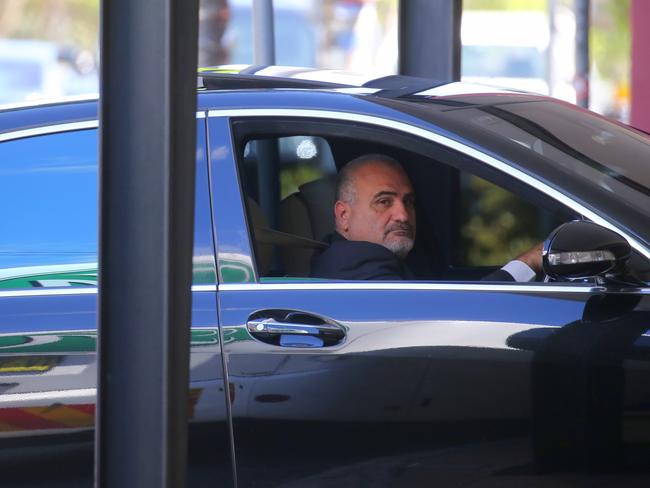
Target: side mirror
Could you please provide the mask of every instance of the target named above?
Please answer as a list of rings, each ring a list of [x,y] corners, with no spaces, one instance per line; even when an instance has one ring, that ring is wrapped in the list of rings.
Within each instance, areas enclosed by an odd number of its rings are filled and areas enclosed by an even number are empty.
[[[596,277],[614,279],[624,279],[626,272],[626,264],[631,255],[631,247],[625,239],[615,232],[588,221],[573,221],[564,224],[555,229],[544,243],[542,255],[544,272],[550,277],[555,279],[574,280]]]

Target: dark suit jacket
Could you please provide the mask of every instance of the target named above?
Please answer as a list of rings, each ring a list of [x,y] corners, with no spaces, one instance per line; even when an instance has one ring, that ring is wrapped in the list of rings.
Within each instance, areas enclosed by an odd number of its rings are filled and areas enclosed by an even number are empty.
[[[388,249],[378,244],[364,241],[349,241],[336,232],[326,238],[330,246],[314,258],[311,265],[311,277],[344,280],[413,280],[417,279],[415,275],[404,262]],[[488,281],[513,281],[512,275],[502,270],[498,270],[483,278]]]

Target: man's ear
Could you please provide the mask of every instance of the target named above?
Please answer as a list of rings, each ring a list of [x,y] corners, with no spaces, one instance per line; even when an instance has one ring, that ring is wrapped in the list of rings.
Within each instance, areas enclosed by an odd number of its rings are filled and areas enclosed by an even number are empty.
[[[336,230],[343,235],[346,236],[349,229],[349,205],[341,200],[337,200],[334,206],[335,219],[336,225]]]

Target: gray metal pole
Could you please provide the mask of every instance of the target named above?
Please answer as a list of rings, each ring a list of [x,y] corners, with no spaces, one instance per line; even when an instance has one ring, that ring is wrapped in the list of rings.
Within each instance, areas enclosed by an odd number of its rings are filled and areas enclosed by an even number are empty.
[[[576,91],[576,100],[578,105],[585,108],[589,107],[589,38],[590,16],[590,4],[589,0],[574,0],[574,4],[576,23],[576,71],[574,83]]]
[[[273,0],[253,0],[253,32],[254,54],[254,64],[259,65],[275,65],[274,27],[273,8]]]
[[[547,8],[549,23],[549,43],[546,56],[546,79],[549,89],[549,95],[553,96],[557,78],[557,75],[554,63],[553,64],[554,54],[557,49],[557,27],[556,23],[557,5],[557,0],[547,0]]]
[[[100,247],[98,416],[97,421],[95,481],[99,487],[183,487],[186,480],[189,349],[195,158],[197,28],[198,0],[104,0],[101,9],[101,39],[100,172]]]
[[[461,51],[460,28],[462,9],[462,0],[399,0],[399,70],[400,74],[430,78],[442,81],[456,81],[460,79],[460,61]]]

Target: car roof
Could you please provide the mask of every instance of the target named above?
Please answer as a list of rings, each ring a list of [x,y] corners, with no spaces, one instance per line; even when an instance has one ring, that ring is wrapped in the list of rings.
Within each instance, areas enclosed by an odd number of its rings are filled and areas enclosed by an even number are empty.
[[[350,109],[356,108],[363,99],[413,101],[439,100],[448,106],[501,103],[509,100],[541,96],[489,86],[462,82],[449,82],[401,75],[387,75],[367,74],[336,70],[287,66],[226,65],[198,69],[199,110],[213,106],[242,107],[295,105],[296,101],[295,91],[300,91],[301,104],[309,97],[316,108],[322,101],[323,93],[331,94],[338,93],[337,105],[350,105]],[[62,97],[55,99],[45,99],[0,106],[0,132],[36,125],[44,125],[59,119],[68,119],[72,120],[96,118],[98,94],[78,97]],[[238,95],[244,90],[251,95],[244,98]],[[212,98],[218,94],[220,98],[218,102]],[[272,97],[266,96],[273,91],[277,93]],[[250,92],[258,92],[257,97]]]
[[[379,75],[338,70],[285,66],[243,65],[225,65],[213,67],[199,68],[199,88],[207,90],[269,89],[277,88],[292,89],[320,89],[344,91],[351,94],[368,95],[378,95],[389,98],[410,96],[433,97],[445,97],[468,94],[476,95],[481,94],[521,95],[523,93],[515,90],[464,82],[452,82],[402,75]]]

